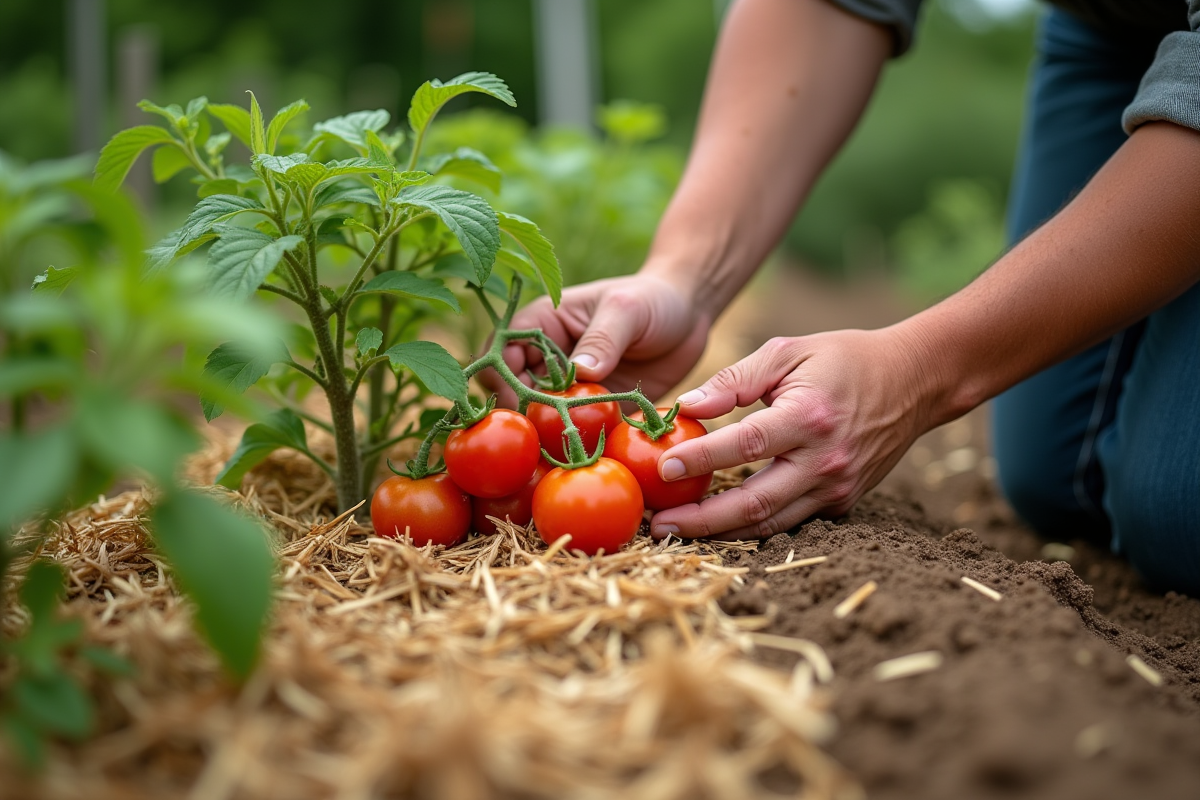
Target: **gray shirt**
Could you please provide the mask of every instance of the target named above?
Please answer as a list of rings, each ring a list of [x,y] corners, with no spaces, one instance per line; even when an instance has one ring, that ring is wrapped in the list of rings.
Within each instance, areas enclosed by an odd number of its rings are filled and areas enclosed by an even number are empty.
[[[1137,34],[1156,31],[1164,32],[1155,60],[1145,74],[1134,100],[1124,111],[1122,123],[1129,134],[1141,124],[1152,121],[1168,121],[1200,131],[1200,0],[1090,0],[1086,2],[1061,0],[1057,3],[1096,26],[1119,31],[1138,27]],[[835,4],[856,15],[891,28],[896,38],[896,55],[902,53],[910,47],[921,0],[830,0]],[[1178,10],[1178,25],[1173,23],[1173,8]]]

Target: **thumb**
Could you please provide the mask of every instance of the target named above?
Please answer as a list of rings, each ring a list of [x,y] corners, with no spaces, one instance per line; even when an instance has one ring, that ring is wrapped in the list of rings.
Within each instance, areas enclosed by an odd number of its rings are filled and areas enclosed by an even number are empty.
[[[704,384],[679,396],[677,400],[681,405],[680,414],[699,419],[711,419],[728,413],[736,407],[747,407],[769,394],[789,372],[787,361],[779,351],[787,340],[775,339],[768,342],[752,354],[718,372]]]
[[[571,355],[571,361],[575,363],[579,377],[591,381],[603,380],[616,368],[629,345],[645,327],[648,310],[644,304],[625,295],[609,295],[599,303],[585,331],[579,338]]]

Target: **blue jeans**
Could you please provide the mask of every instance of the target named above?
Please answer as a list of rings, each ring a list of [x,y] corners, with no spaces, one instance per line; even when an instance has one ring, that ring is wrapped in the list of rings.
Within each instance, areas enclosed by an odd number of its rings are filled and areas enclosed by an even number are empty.
[[[1200,288],[1198,284],[1168,305],[1110,339],[1036,375],[999,396],[993,403],[993,437],[1002,491],[1020,515],[1043,535],[1058,540],[1081,537],[1108,542],[1131,561],[1152,586],[1200,596]],[[1008,236],[1014,243],[1049,218],[1079,190],[1127,138],[1119,121],[1154,53],[1154,42],[1125,40],[1098,31],[1062,11],[1051,10],[1041,26],[1026,124],[1009,206]]]

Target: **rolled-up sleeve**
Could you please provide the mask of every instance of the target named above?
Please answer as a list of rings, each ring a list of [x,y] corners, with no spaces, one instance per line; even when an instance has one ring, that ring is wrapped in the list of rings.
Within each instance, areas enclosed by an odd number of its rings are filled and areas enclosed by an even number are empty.
[[[1125,110],[1122,121],[1126,132],[1131,133],[1140,125],[1152,121],[1168,121],[1200,131],[1200,0],[1189,0],[1188,15],[1191,30],[1171,33],[1162,40],[1153,63],[1143,77],[1134,100]]]
[[[893,56],[900,56],[911,46],[921,0],[829,0],[833,4],[857,16],[890,28],[894,38]]]

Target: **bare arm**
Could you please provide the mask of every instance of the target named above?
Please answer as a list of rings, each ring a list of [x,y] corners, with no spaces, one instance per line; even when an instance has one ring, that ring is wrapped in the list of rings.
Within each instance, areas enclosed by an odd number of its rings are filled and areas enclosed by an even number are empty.
[[[649,395],[661,394],[684,377],[702,353],[710,325],[779,240],[797,208],[861,115],[893,42],[887,29],[851,15],[822,0],[739,0],[730,11],[714,55],[696,138],[683,178],[658,229],[648,260],[636,276],[596,282],[568,289],[558,310],[544,300],[519,313],[515,325],[542,328],[574,356],[584,380],[605,380],[612,389],[627,389],[640,382]],[[537,352],[514,347],[505,356],[517,374],[540,361]]]
[[[664,478],[676,478],[773,456],[772,464],[738,488],[700,503],[659,513],[652,521],[656,535],[755,537],[782,531],[817,512],[842,513],[885,475],[919,434],[959,415],[1024,378],[1106,337],[1172,300],[1200,280],[1200,133],[1167,122],[1143,125],[1067,207],[960,292],[919,315],[880,331],[838,331],[772,342],[682,398],[686,414],[707,419],[762,398],[770,408],[663,454],[659,466]]]

